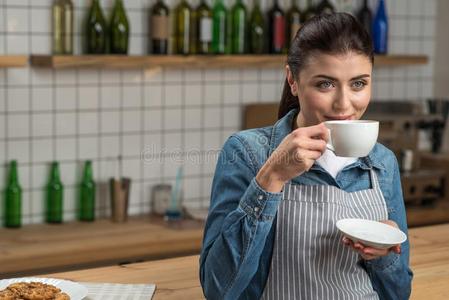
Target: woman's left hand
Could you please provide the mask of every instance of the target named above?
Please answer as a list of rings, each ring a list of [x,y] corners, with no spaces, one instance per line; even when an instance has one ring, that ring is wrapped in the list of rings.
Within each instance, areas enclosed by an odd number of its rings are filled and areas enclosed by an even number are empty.
[[[355,243],[350,239],[345,236],[342,241],[346,245],[350,247],[361,255],[364,260],[372,260],[384,256],[388,255],[390,251],[399,254],[401,253],[401,245],[396,245],[390,248],[386,249],[381,249],[368,246],[362,244],[358,242]],[[381,222],[398,228],[398,225],[394,221],[388,220],[381,221]]]

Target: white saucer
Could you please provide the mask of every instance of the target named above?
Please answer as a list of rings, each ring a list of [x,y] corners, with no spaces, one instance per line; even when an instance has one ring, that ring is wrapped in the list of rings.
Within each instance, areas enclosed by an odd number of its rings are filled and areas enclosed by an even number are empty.
[[[407,238],[406,234],[397,228],[377,221],[361,219],[342,219],[336,222],[337,229],[354,242],[359,242],[367,246],[384,249],[403,243]]]

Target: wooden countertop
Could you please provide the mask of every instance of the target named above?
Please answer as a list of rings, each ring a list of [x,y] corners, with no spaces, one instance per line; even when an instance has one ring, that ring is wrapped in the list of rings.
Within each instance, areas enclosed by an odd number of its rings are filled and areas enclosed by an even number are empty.
[[[204,299],[198,277],[199,272],[198,255],[185,257],[125,265],[53,274],[49,274],[45,276],[68,279],[78,281],[128,283],[155,283],[157,287],[154,299]],[[449,299],[449,290],[447,286],[449,282],[449,224],[445,224],[411,229],[409,237],[412,245],[411,258],[411,264],[414,272],[413,289],[411,299],[421,299],[444,300]]]
[[[17,229],[0,229],[0,278],[40,273],[100,266],[187,255],[198,254],[200,249],[203,232],[203,223],[191,220],[185,220],[178,223],[165,223],[161,217],[152,217],[151,220],[148,216],[129,219],[127,223],[114,223],[108,220],[99,220],[92,223],[77,222],[55,225],[44,224],[27,226]]]

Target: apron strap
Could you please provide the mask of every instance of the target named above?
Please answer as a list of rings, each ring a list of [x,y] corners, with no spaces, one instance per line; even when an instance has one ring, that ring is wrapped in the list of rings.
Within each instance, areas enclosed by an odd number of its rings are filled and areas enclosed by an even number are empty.
[[[377,175],[373,167],[372,169],[371,167],[370,172],[371,185],[373,189],[377,189],[379,188],[379,184]]]

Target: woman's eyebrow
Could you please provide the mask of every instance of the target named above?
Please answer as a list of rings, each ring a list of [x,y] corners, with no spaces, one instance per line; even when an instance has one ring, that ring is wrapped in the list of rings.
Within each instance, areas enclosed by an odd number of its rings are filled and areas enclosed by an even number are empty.
[[[318,75],[313,76],[313,78],[323,78],[334,81],[338,81],[338,79],[327,75],[322,74],[318,74]],[[370,77],[370,75],[368,74],[363,74],[354,77],[349,80],[353,81],[351,80],[357,80],[363,78]]]

